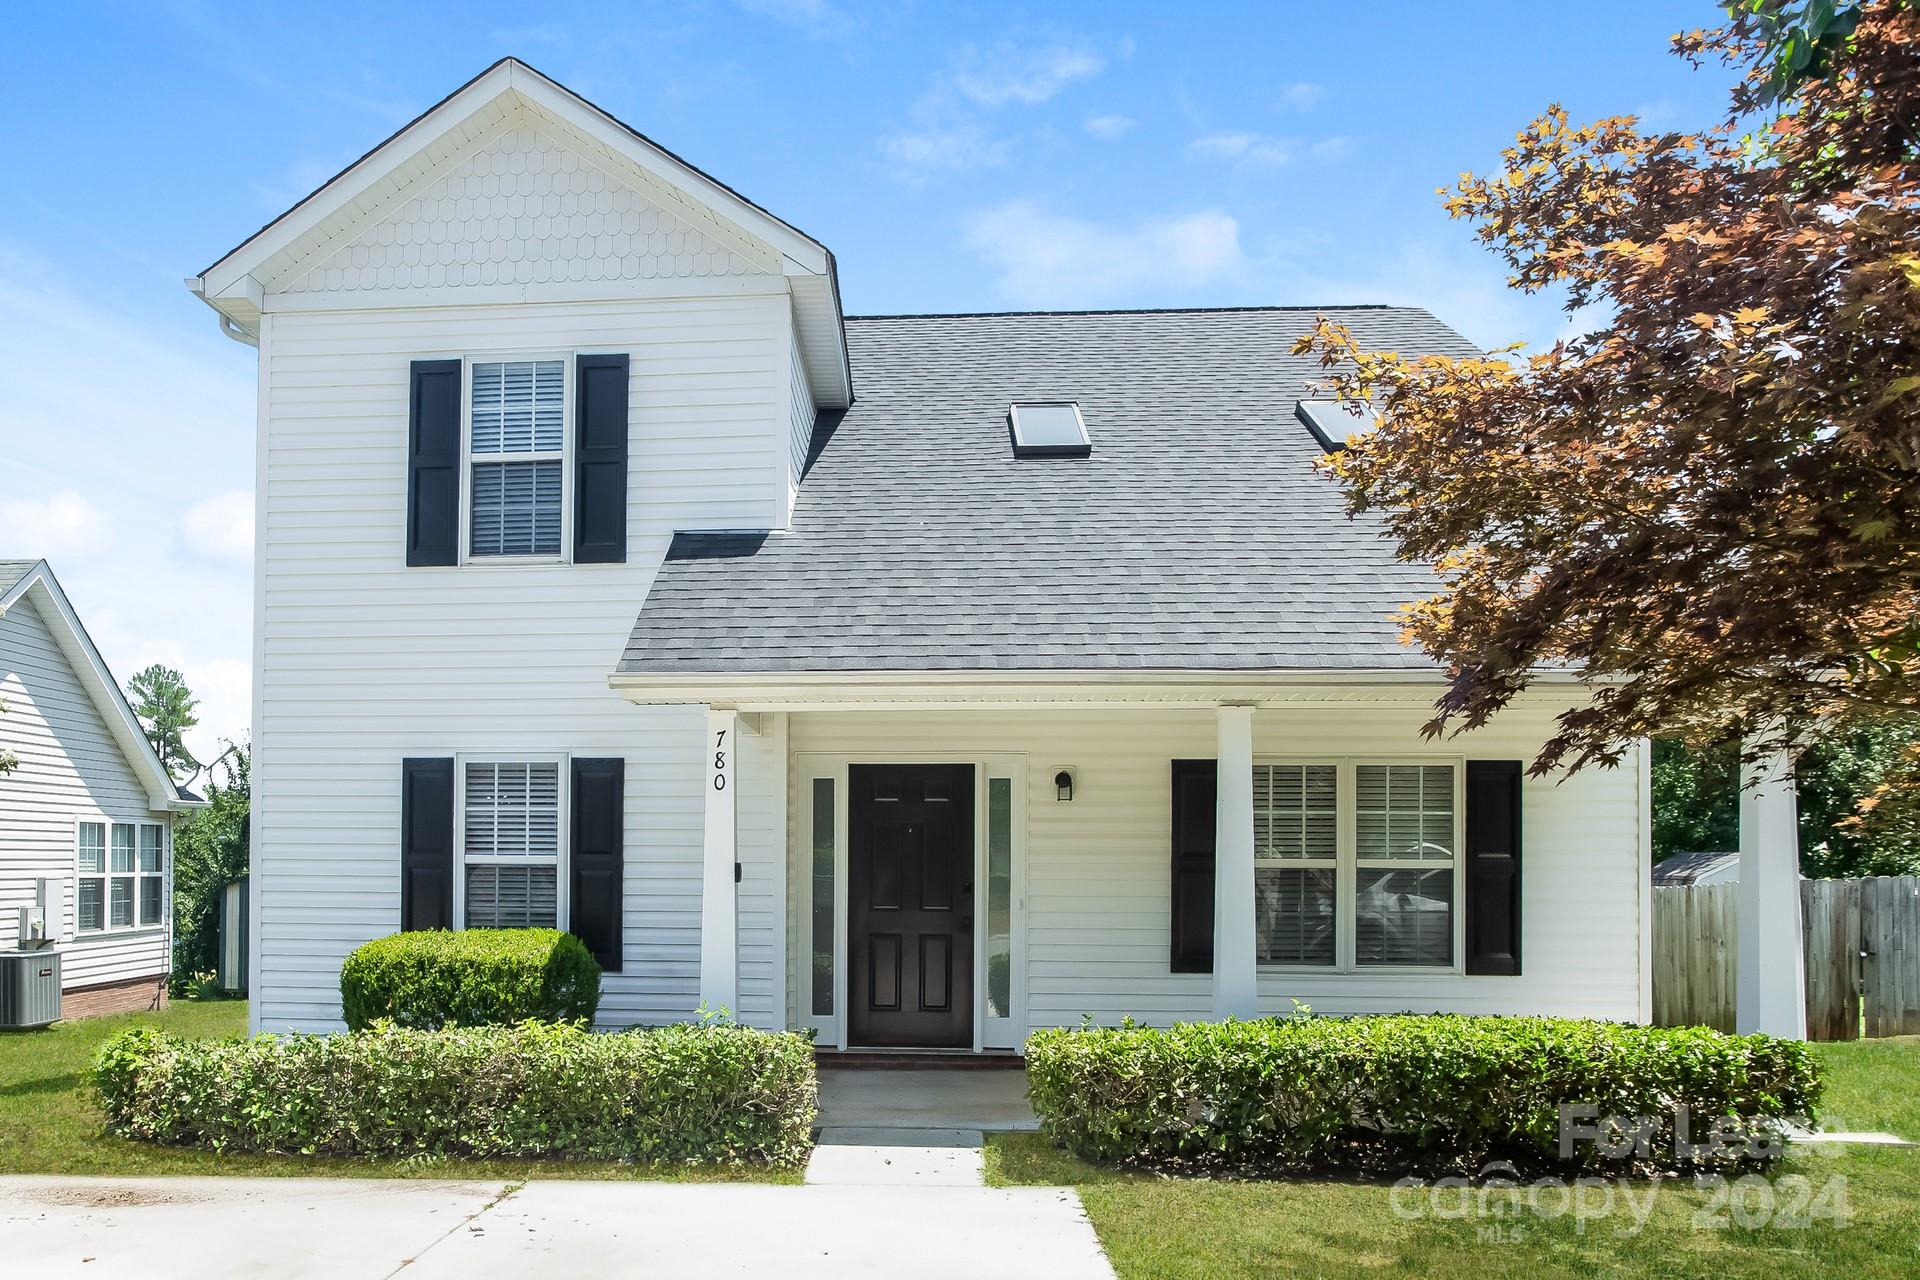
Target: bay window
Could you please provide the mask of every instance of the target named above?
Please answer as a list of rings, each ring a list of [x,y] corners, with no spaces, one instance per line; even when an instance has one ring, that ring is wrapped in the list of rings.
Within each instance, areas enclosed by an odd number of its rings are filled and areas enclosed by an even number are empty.
[[[1455,762],[1327,761],[1257,762],[1253,768],[1257,958],[1261,965],[1346,971],[1371,968],[1450,968],[1454,967],[1460,811],[1460,769]]]

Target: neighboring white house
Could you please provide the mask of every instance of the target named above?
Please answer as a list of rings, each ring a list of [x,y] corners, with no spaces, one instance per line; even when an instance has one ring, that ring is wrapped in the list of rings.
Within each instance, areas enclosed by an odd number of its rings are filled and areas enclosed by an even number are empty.
[[[0,561],[0,747],[17,756],[17,768],[0,776],[0,950],[16,946],[20,908],[44,907],[48,930],[61,954],[64,1017],[159,1007],[164,1002],[170,959],[172,825],[178,815],[204,803],[171,781],[45,561]]]
[[[603,960],[606,1024],[662,1023],[722,1005],[753,1025],[816,1028],[822,1045],[1008,1050],[1033,1026],[1284,1011],[1451,1010],[1646,1018],[1650,1012],[1647,754],[1561,782],[1523,774],[1578,688],[1551,674],[1486,729],[1455,739],[1422,737],[1441,674],[1396,638],[1395,607],[1433,589],[1310,468],[1329,418],[1304,397],[1315,369],[1289,352],[1314,308],[844,318],[833,257],[821,244],[519,62],[498,62],[188,283],[259,356],[251,1016],[261,1029],[338,1027],[338,966],[354,945],[400,928],[553,922],[577,931]],[[1417,308],[1327,308],[1369,344],[1468,355],[1471,345]]]

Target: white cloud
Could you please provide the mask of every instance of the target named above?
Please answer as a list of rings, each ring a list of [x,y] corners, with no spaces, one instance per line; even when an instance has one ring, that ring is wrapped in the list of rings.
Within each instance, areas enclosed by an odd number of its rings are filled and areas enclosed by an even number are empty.
[[[1035,105],[1049,100],[1070,84],[1098,75],[1107,64],[1104,57],[1090,48],[1071,44],[1027,48],[1006,41],[990,49],[966,48],[954,56],[949,76],[953,88],[963,97],[980,106],[997,107],[1011,103]]]
[[[1299,111],[1308,111],[1318,106],[1328,96],[1325,88],[1317,84],[1308,82],[1294,82],[1283,88],[1279,96],[1281,105],[1289,109]]]
[[[1261,168],[1278,168],[1290,162],[1297,152],[1297,144],[1291,140],[1252,132],[1220,132],[1197,138],[1188,144],[1187,152],[1190,157],[1224,161],[1243,166]]]
[[[254,549],[254,496],[250,490],[236,490],[213,495],[190,506],[181,518],[181,534],[187,545],[198,554],[210,559],[250,565]]]
[[[979,124],[968,121],[947,126],[933,125],[919,130],[891,135],[881,140],[882,151],[910,181],[919,181],[935,171],[959,171],[994,166],[1005,162],[1010,148],[1008,140],[992,138]]]
[[[1341,134],[1317,140],[1309,146],[1308,151],[1315,159],[1328,160],[1344,159],[1351,154],[1354,146],[1354,140]]]
[[[1273,297],[1304,304],[1380,303],[1423,307],[1477,345],[1489,349],[1522,340],[1544,348],[1575,326],[1559,309],[1559,296],[1524,294],[1505,285],[1506,269],[1495,257],[1458,243],[1422,240],[1384,247],[1369,256],[1361,268],[1343,273],[1329,271],[1315,263],[1291,270],[1277,265],[1272,272]]]
[[[186,298],[175,271],[130,275],[137,283],[118,292],[100,285],[83,294],[46,260],[0,239],[0,348],[9,354],[0,392],[0,554],[46,555],[114,676],[124,680],[151,660],[166,660],[188,672],[207,704],[202,710],[204,740],[243,735],[247,727],[247,699],[231,692],[243,687],[251,641],[251,576],[245,562],[193,555],[183,535],[182,508],[197,497],[246,489],[253,475],[255,352],[219,336],[212,313]],[[112,377],[101,378],[98,352],[112,352]]]
[[[207,658],[194,656],[173,643],[151,640],[134,646],[126,669],[116,666],[113,673],[123,684],[135,673],[156,662],[179,671],[196,702],[197,725],[182,735],[188,750],[198,762],[210,762],[222,749],[222,742],[245,740],[249,735],[251,712],[251,673],[249,663],[233,658]]]
[[[825,40],[838,40],[852,34],[859,24],[854,17],[825,0],[736,0],[740,8],[800,30],[811,38]]]
[[[73,488],[62,488],[44,499],[29,498],[0,500],[0,554],[27,559],[49,559],[57,562],[63,557],[93,556],[109,550],[114,540],[114,523],[111,513],[93,504]]]
[[[1228,279],[1245,266],[1236,219],[1216,209],[1109,224],[1050,211],[1036,201],[1022,198],[977,212],[966,221],[964,241],[998,276],[998,290],[1010,300],[1027,305],[1091,305],[1147,295],[1189,294],[1197,287]]]
[[[971,46],[956,51],[909,109],[909,123],[881,137],[880,148],[901,180],[918,185],[935,173],[971,170],[1005,163],[1014,143],[1009,138],[995,135],[983,121],[983,115],[1011,106],[1034,106],[1048,101],[1072,83],[1094,77],[1107,65],[1105,56],[1085,44],[1062,43],[1034,46],[1004,42],[987,49]]]
[[[1088,117],[1084,123],[1085,131],[1096,138],[1110,140],[1122,136],[1133,129],[1137,123],[1133,118],[1118,114],[1103,114]]]

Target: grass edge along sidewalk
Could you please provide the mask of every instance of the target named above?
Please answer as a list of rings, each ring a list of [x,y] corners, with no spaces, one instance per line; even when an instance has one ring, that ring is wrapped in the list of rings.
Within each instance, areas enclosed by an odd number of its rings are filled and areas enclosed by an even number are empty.
[[[1318,1179],[1251,1181],[1173,1178],[1091,1166],[1058,1150],[1039,1134],[994,1134],[987,1141],[986,1169],[989,1185],[1061,1185],[1075,1187],[1121,1280],[1174,1280],[1303,1275],[1335,1277],[1415,1274],[1443,1280],[1546,1280],[1550,1277],[1715,1275],[1723,1277],[1911,1277],[1920,1269],[1920,1150],[1850,1146],[1799,1150],[1768,1174],[1698,1185],[1690,1178],[1579,1189],[1587,1199],[1577,1215],[1570,1197],[1540,1191],[1516,1213],[1499,1214],[1504,1195],[1482,1199],[1475,1188],[1396,1189],[1391,1181]],[[1880,1130],[1920,1138],[1920,1036],[1901,1039],[1815,1045],[1829,1075],[1822,1124],[1834,1130]]]
[[[63,1022],[43,1031],[0,1032],[0,1174],[62,1174],[119,1176],[186,1175],[219,1176],[401,1178],[503,1180],[550,1179],[800,1182],[800,1171],[757,1167],[642,1165],[600,1161],[407,1159],[369,1160],[211,1152],[158,1146],[108,1135],[91,1085],[90,1066],[97,1045],[133,1024],[155,1025],[177,1035],[214,1037],[245,1034],[247,1004],[239,1001],[176,1002],[164,1011]]]

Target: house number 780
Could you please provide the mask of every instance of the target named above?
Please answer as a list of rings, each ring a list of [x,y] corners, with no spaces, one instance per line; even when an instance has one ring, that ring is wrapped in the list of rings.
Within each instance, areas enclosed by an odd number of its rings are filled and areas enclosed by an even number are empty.
[[[727,784],[726,775],[726,754],[724,748],[724,741],[727,731],[723,729],[717,731],[713,765],[714,773],[713,786],[714,790],[724,790]]]

